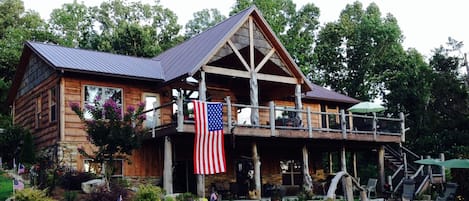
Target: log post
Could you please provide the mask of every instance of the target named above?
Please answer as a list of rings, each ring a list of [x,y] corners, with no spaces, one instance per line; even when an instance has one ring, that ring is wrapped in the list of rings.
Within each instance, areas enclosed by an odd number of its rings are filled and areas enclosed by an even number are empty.
[[[269,118],[270,124],[271,136],[275,136],[275,105],[274,101],[270,101],[269,104]]]
[[[307,120],[308,130],[308,134],[309,138],[312,138],[313,137],[312,132],[312,126],[311,113],[311,109],[308,105],[307,110]]]
[[[445,167],[443,166],[441,166],[442,182],[445,183],[446,181],[445,171]],[[444,153],[440,153],[440,158],[441,162],[444,162],[445,161],[445,157]]]
[[[172,144],[171,140],[169,136],[165,136],[164,139],[164,162],[163,185],[164,189],[167,194],[172,194],[173,192],[173,182],[172,177],[173,179],[172,168]]]
[[[429,173],[430,183],[434,184],[432,183],[434,182],[433,179],[432,169],[431,165],[427,165],[428,175]],[[426,157],[427,159],[431,159],[431,158],[428,154]]]
[[[204,71],[200,71],[199,89],[199,100],[202,101],[206,101],[206,88],[205,77],[205,73]],[[205,197],[205,180],[204,175],[202,175],[198,174],[196,180],[197,178],[197,195],[200,197]]]
[[[330,151],[328,155],[329,159],[329,173],[333,173],[334,172],[333,169],[333,157],[331,152]]]
[[[301,85],[302,84],[296,84],[295,91],[295,109],[298,110],[302,110],[303,106],[302,105]],[[302,112],[298,111],[296,113],[296,117],[298,120],[298,127],[301,127],[303,123],[302,122]]]
[[[347,138],[346,131],[346,122],[345,111],[346,110],[342,109],[340,111],[340,122],[342,135],[343,139],[346,139]]]
[[[313,182],[311,177],[309,173],[309,156],[307,148],[305,144],[302,149],[303,161],[303,168],[304,182],[303,186],[306,191],[309,192],[313,190]]]
[[[379,148],[378,154],[379,168],[379,179],[380,187],[381,191],[384,191],[385,177],[385,169],[384,162],[385,164],[384,158],[385,152],[384,145],[381,145]]]
[[[232,120],[233,122],[232,113],[232,109],[231,100],[230,96],[228,96],[225,98],[227,105],[227,118],[228,132],[231,133],[232,133],[233,124]]]
[[[341,151],[341,171],[347,172],[346,163],[346,152],[345,147],[343,144]]]
[[[358,178],[357,165],[357,156],[356,152],[353,152],[352,156],[353,160],[352,158],[353,162],[353,174],[355,178]]]
[[[259,107],[258,98],[258,88],[257,75],[255,71],[253,71],[249,74],[251,74],[250,83],[250,105],[254,107],[252,108],[251,109],[251,125],[256,126],[260,125],[259,124],[259,112],[258,105]]]
[[[177,130],[178,132],[182,132],[183,131],[184,123],[184,109],[183,102],[184,96],[182,90],[179,90],[179,95],[177,97],[177,101],[176,99],[177,105]]]
[[[373,114],[373,137],[376,142],[377,136],[377,117],[375,112],[371,113]]]
[[[257,144],[258,143],[254,142],[252,144],[252,151],[253,157],[252,155],[253,160],[254,170],[255,190],[256,194],[255,195],[256,199],[260,199],[261,197],[261,173],[260,168],[261,164],[257,149]]]
[[[405,134],[406,130],[405,125],[405,116],[403,112],[400,112],[399,115],[400,119],[401,135],[401,142],[405,142]]]

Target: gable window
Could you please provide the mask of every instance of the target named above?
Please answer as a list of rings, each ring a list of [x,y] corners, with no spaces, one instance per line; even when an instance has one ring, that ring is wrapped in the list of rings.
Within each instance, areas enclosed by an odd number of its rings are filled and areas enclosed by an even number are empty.
[[[302,183],[302,165],[300,161],[296,160],[281,160],[280,162],[280,166],[282,177],[282,185],[294,186],[301,185]]]
[[[120,88],[105,87],[99,86],[85,85],[84,88],[84,104],[89,106],[96,107],[97,103],[102,106],[105,102],[106,100],[111,99],[114,101],[121,110],[121,116],[122,114],[122,106],[123,102],[122,93],[122,89]],[[87,110],[85,106],[85,110],[84,117],[87,119],[91,119],[92,117],[91,113]]]
[[[57,115],[57,95],[56,88],[54,87],[49,90],[49,121],[52,122],[56,121]]]

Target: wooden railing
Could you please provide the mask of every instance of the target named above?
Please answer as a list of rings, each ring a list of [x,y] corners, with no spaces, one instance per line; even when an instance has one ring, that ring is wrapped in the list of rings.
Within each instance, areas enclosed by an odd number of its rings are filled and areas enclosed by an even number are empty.
[[[270,129],[272,137],[276,135],[276,130],[280,129],[299,130],[307,132],[309,137],[313,137],[314,131],[342,133],[342,139],[346,139],[348,134],[362,134],[373,135],[374,140],[378,135],[388,135],[404,137],[405,119],[402,113],[399,118],[379,117],[374,113],[369,115],[346,113],[343,109],[338,112],[326,112],[312,111],[310,107],[302,109],[296,109],[291,106],[276,105],[272,100],[267,106],[257,106],[235,103],[231,102],[230,97],[226,97],[223,103],[224,115],[224,124],[231,130],[236,127],[251,127]],[[153,111],[155,115],[164,108],[171,107],[171,118],[166,118],[166,121],[161,121],[160,125],[155,125],[153,131],[154,135],[154,130],[169,125],[176,125],[178,131],[182,131],[185,124],[193,124],[193,120],[187,108],[186,104],[190,104],[191,100],[184,100],[178,97],[176,101],[170,102],[146,111],[145,112]],[[258,110],[260,119],[256,122],[247,117],[244,122],[237,111],[249,111]]]

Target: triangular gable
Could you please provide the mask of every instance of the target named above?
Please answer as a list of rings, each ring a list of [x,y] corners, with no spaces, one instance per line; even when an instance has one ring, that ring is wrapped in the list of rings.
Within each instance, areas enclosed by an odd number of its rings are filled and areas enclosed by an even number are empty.
[[[161,61],[165,73],[166,81],[170,81],[176,78],[188,76],[192,76],[203,67],[210,63],[228,55],[233,54],[233,49],[241,49],[250,44],[241,41],[246,36],[246,32],[249,32],[249,19],[251,18],[254,23],[253,29],[255,50],[263,55],[262,57],[268,56],[268,61],[276,64],[280,70],[284,72],[284,75],[289,76],[290,80],[297,79],[295,82],[303,84],[302,91],[307,91],[311,90],[309,82],[302,73],[291,57],[260,13],[256,7],[253,6],[231,17],[224,21],[177,46],[165,51],[153,59]],[[244,59],[249,63],[249,58]],[[234,44],[236,48],[231,47]],[[276,50],[271,53],[272,49]]]

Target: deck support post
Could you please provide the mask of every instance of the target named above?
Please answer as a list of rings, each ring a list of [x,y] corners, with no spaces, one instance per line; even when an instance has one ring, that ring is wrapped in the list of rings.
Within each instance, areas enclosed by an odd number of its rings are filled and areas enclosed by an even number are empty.
[[[206,88],[205,77],[205,73],[204,71],[200,71],[199,89],[199,101],[206,101]],[[205,180],[204,175],[198,174],[196,177],[197,183],[197,195],[200,197],[205,197]]]
[[[251,121],[251,125],[258,126],[259,124],[259,112],[258,105],[259,107],[258,98],[258,88],[257,75],[255,71],[252,71],[251,73],[250,84],[250,103],[253,108],[251,108],[251,114],[250,118]]]
[[[432,169],[431,165],[427,165],[427,169],[430,180],[430,183],[434,184],[433,183],[433,176]],[[427,159],[431,159],[431,158],[428,154],[426,157]]]
[[[353,152],[352,156],[353,160],[352,158],[353,162],[353,174],[355,178],[358,178],[357,165],[357,156],[356,152]]]
[[[271,134],[271,136],[275,136],[275,125],[276,127],[275,122],[275,105],[274,101],[270,101],[269,104],[269,119]]]
[[[252,144],[252,152],[253,156],[252,156],[254,168],[254,172],[255,190],[256,193],[255,196],[256,199],[260,199],[261,197],[261,173],[260,168],[261,164],[257,149],[257,144],[258,143],[254,142]],[[252,197],[251,199],[253,199]]]
[[[343,144],[341,151],[341,171],[347,172],[346,163],[346,152],[345,147]]]
[[[311,177],[309,173],[309,157],[308,150],[306,145],[304,145],[302,149],[303,161],[303,168],[304,182],[303,186],[306,191],[309,192],[313,190],[313,182]]]
[[[169,136],[165,136],[164,139],[164,157],[163,184],[164,189],[166,193],[171,194],[173,193],[173,179],[172,181],[173,176],[172,167],[173,166],[172,161],[172,144],[171,140]]]
[[[384,162],[385,162],[384,160],[385,150],[384,145],[381,145],[379,148],[378,154],[379,168],[379,179],[380,187],[381,191],[384,191],[385,178],[385,174],[384,169],[385,169]]]
[[[302,105],[301,85],[302,84],[296,84],[295,91],[295,109],[298,110],[302,110],[303,106]],[[295,126],[301,127],[303,123],[302,122],[302,113],[301,111],[297,111],[296,113],[296,117],[298,120],[298,125]]]
[[[329,173],[334,173],[333,168],[333,156],[331,152],[330,151],[328,155],[329,161]]]

